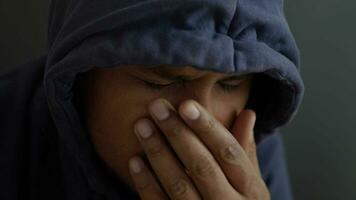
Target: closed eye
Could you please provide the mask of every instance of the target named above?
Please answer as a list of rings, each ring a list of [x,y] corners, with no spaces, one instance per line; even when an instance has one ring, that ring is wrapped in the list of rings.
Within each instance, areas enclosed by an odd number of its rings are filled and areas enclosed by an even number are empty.
[[[144,81],[144,82],[150,89],[155,90],[161,90],[167,87],[171,86],[180,82],[183,84],[185,84],[185,82],[183,81],[177,81],[166,84],[160,84],[147,81]],[[223,91],[227,93],[236,90],[240,87],[240,83],[238,84],[228,84],[220,82],[219,85],[223,90]]]
[[[238,89],[239,89],[240,85],[240,82],[239,84],[235,84],[233,85],[229,84],[219,83],[219,84],[226,93],[234,91]]]
[[[168,84],[159,84],[151,82],[145,81],[143,82],[150,88],[155,90],[159,90],[172,85],[176,83],[177,82],[173,82]]]

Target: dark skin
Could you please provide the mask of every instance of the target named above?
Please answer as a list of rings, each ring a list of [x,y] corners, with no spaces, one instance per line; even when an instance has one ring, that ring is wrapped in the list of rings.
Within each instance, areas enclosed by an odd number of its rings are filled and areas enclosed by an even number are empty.
[[[252,75],[239,76],[202,70],[190,66],[174,67],[161,66],[152,68],[125,65],[112,69],[95,69],[86,74],[84,85],[86,121],[91,139],[99,155],[110,168],[127,184],[134,188],[143,200],[154,199],[228,199],[271,199],[268,190],[261,176],[257,160],[253,129],[256,118],[255,111],[245,108],[248,99],[252,79]],[[162,84],[167,86],[156,86],[151,83]],[[179,75],[180,79],[173,79]]]

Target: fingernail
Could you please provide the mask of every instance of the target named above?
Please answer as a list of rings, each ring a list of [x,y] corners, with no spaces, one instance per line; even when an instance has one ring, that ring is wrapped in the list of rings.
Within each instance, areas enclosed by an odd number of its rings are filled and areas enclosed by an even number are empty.
[[[138,121],[135,125],[135,129],[140,136],[141,137],[145,139],[151,136],[152,134],[152,129],[149,123],[145,120],[142,120]]]
[[[150,111],[153,113],[158,120],[164,120],[168,118],[169,116],[169,111],[167,106],[161,101],[163,100],[155,100],[149,107]]]
[[[191,102],[189,104],[185,106],[185,107],[182,111],[184,115],[188,118],[192,120],[195,120],[199,118],[200,114],[200,113],[196,106]]]
[[[131,171],[132,172],[136,174],[140,172],[141,172],[142,168],[141,162],[142,163],[141,159],[138,157],[134,157],[130,159],[129,162],[129,167]]]

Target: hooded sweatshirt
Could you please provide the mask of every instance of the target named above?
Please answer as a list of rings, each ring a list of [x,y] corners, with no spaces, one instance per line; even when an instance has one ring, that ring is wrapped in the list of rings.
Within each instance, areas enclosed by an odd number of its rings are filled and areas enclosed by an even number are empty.
[[[255,110],[257,118],[254,130],[257,144],[258,159],[262,175],[271,193],[272,199],[288,200],[292,199],[279,128],[290,122],[297,112],[303,98],[304,86],[299,71],[299,52],[284,15],[282,0],[52,0],[50,6],[48,30],[48,48],[44,56],[0,73],[0,199],[62,199],[70,200],[91,199],[134,199],[138,197],[136,193],[120,181],[98,156],[80,119],[80,113],[76,106],[80,101],[74,102],[75,90],[75,82],[81,74],[95,67],[113,68],[122,65],[140,65],[147,66],[168,65],[173,67],[192,66],[198,69],[227,73],[243,74],[256,73],[260,78],[253,83],[247,106]]]

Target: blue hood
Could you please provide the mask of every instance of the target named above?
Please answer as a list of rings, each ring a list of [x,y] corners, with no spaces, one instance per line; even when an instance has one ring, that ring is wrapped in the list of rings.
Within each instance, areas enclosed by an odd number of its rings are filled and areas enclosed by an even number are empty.
[[[255,133],[259,141],[290,121],[296,113],[303,97],[304,87],[299,71],[299,52],[284,15],[282,0],[52,0],[50,10],[48,45],[44,85],[51,114],[58,129],[59,136],[73,155],[88,176],[90,184],[94,187],[100,188],[95,175],[96,171],[95,166],[91,166],[92,149],[88,140],[83,133],[84,129],[80,123],[79,116],[72,101],[73,93],[73,85],[78,74],[88,71],[95,66],[112,68],[122,65],[143,65],[147,66],[168,65],[175,67],[190,65],[199,69],[235,74],[258,73],[262,79],[254,83],[248,106],[254,109],[257,114]]]

